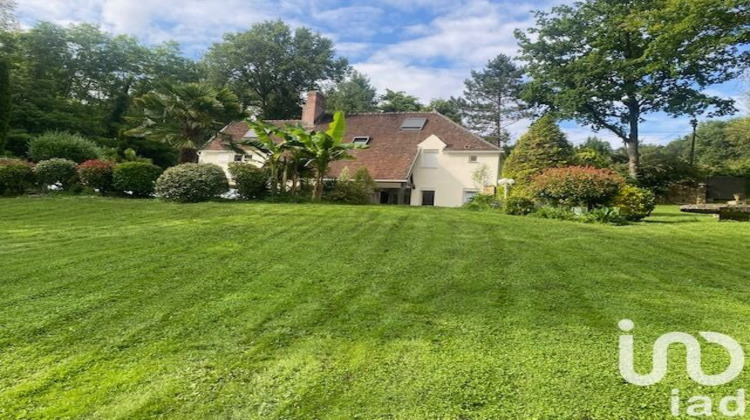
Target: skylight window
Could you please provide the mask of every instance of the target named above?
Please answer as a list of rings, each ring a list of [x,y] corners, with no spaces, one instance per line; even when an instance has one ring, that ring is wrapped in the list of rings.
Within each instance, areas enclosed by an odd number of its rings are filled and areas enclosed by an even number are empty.
[[[352,143],[360,145],[366,145],[369,143],[370,139],[370,137],[368,136],[356,136],[355,138],[354,136]]]
[[[400,131],[421,131],[423,127],[426,122],[426,118],[405,118],[400,127]]]

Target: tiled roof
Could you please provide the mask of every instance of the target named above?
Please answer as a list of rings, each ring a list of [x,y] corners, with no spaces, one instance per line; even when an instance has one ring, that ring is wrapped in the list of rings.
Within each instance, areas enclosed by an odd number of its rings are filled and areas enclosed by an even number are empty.
[[[495,151],[499,152],[499,148],[485,141],[439,113],[429,112],[408,112],[406,113],[369,113],[346,115],[347,129],[344,138],[344,142],[351,142],[355,136],[370,136],[369,149],[355,150],[351,154],[357,159],[333,162],[328,176],[336,178],[344,167],[348,167],[351,174],[364,165],[376,180],[406,180],[418,152],[417,145],[433,134],[446,144],[446,151]],[[228,125],[222,132],[236,141],[241,139],[249,130],[245,122],[235,122]],[[404,119],[410,117],[421,117],[427,120],[421,131],[403,131],[399,129]],[[218,136],[206,146],[203,150],[230,150]],[[316,125],[316,130],[326,130],[331,116],[321,118]],[[277,125],[298,124],[298,120],[270,120],[269,122]]]

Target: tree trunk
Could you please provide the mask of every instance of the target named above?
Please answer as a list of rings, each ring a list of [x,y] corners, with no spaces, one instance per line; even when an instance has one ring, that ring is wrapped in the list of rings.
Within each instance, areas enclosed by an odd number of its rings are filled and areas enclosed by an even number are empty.
[[[630,176],[634,179],[638,179],[638,172],[640,156],[639,151],[639,109],[637,104],[629,105],[630,111],[630,130],[628,138],[625,142],[628,155],[628,171]]]
[[[180,163],[198,163],[198,157],[197,150],[192,148],[181,148],[180,151]]]

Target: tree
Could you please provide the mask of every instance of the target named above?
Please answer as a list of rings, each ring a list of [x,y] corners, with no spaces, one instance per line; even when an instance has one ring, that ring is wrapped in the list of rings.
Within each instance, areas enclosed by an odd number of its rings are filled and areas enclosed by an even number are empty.
[[[260,117],[264,119],[286,119],[299,117],[301,110],[301,96],[303,92],[319,88],[320,81],[339,80],[344,74],[348,66],[346,58],[336,58],[332,41],[304,27],[298,28],[293,32],[283,21],[266,21],[252,26],[247,32],[225,34],[222,42],[213,44],[204,58],[203,65],[207,68],[210,79],[217,85],[228,85],[239,95],[243,108],[256,107],[260,110]]]
[[[5,31],[13,31],[18,29],[18,23],[15,15],[15,11],[17,4],[15,0],[0,0],[0,32]]]
[[[728,175],[734,172],[731,168],[743,161],[750,158],[750,118],[746,117],[723,121],[721,120],[707,121],[699,124],[696,133],[695,164],[704,167],[711,173]],[[671,142],[666,146],[665,150],[688,162],[690,150],[691,136],[689,135]]]
[[[382,112],[417,112],[423,109],[423,106],[416,97],[409,95],[402,91],[393,91],[389,89],[386,89],[386,93],[380,99],[380,103],[377,108]]]
[[[750,5],[744,0],[629,0],[625,1],[587,0],[571,6],[557,6],[550,12],[536,12],[536,25],[527,32],[515,31],[531,80],[524,95],[535,104],[544,105],[566,118],[571,118],[597,129],[607,129],[623,140],[629,155],[629,175],[637,177],[639,158],[639,125],[647,113],[662,111],[672,116],[709,114],[724,115],[734,111],[733,100],[710,95],[704,91],[706,87],[735,78],[750,61],[750,51],[738,48],[749,42]]]
[[[166,86],[164,90],[150,92],[134,100],[135,113],[128,118],[135,126],[125,134],[129,135],[143,137],[149,140],[166,143],[181,151],[181,162],[195,162],[196,150],[201,147],[226,124],[242,115],[238,98],[227,87],[218,90],[205,83],[186,83]]]
[[[462,109],[461,100],[457,98],[451,97],[448,99],[433,99],[424,109],[428,111],[435,111],[447,117],[458,124],[462,124]]]
[[[500,53],[495,59],[490,60],[482,71],[472,71],[471,76],[465,83],[463,110],[467,117],[467,124],[469,128],[479,133],[492,142],[500,146],[509,140],[509,134],[506,129],[510,125],[518,121],[526,116],[526,106],[520,99],[520,93],[523,86],[523,70],[513,63],[511,58]]]
[[[355,113],[371,112],[377,110],[376,90],[370,83],[370,79],[363,74],[353,69],[344,81],[342,81],[325,93],[327,109],[341,111],[348,114]]]
[[[570,163],[573,153],[572,147],[564,134],[557,125],[553,117],[549,115],[545,115],[531,125],[528,132],[523,135],[518,141],[510,155],[503,165],[503,177],[515,179],[517,184],[527,183],[533,176],[540,173],[546,168],[565,166]]]
[[[11,108],[10,70],[9,62],[5,58],[0,58],[0,155],[3,154],[10,126]]]

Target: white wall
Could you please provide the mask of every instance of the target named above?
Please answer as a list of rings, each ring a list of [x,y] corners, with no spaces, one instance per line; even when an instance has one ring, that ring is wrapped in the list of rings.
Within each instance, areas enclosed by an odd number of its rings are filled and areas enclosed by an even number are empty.
[[[228,171],[228,164],[234,161],[236,153],[233,151],[225,151],[203,150],[199,152],[199,163],[211,163],[220,166],[225,172],[228,178],[231,178]],[[244,161],[255,164],[256,166],[261,167],[265,159],[265,156],[251,150],[246,152],[249,154],[244,156]]]
[[[435,206],[450,207],[459,207],[464,203],[464,191],[476,191],[481,192],[482,186],[476,185],[472,178],[473,173],[484,165],[488,168],[487,186],[495,186],[498,178],[498,172],[500,152],[473,151],[475,152],[463,151],[457,152],[445,150],[445,144],[434,134],[419,144],[420,153],[414,165],[413,172],[414,189],[411,196],[411,205],[422,205],[422,190],[435,190]],[[437,150],[437,167],[433,168],[423,167],[423,155],[425,150]],[[470,162],[470,156],[476,156],[476,162]]]

